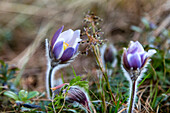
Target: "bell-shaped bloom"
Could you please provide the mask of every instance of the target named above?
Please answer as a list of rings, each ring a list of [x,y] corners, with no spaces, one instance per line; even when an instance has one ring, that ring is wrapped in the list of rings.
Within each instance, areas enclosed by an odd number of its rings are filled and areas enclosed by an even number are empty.
[[[89,110],[90,110],[89,107],[89,100],[87,95],[84,90],[77,86],[71,86],[68,91],[67,88],[63,90],[63,94],[67,93],[66,94],[66,96],[65,100],[69,103],[77,103],[81,105],[85,108]],[[60,85],[59,85],[50,89],[54,90],[52,91],[56,91],[56,90],[61,88],[66,85],[69,85],[69,83],[65,83]]]
[[[101,54],[101,58],[105,69],[106,72],[107,70],[107,74],[109,77],[112,73],[113,69],[116,65],[117,63],[117,59],[116,54],[117,56],[117,51],[115,47],[114,48],[113,44],[104,44],[100,49]]]
[[[143,68],[151,56],[156,53],[156,50],[152,49],[148,50],[148,52],[145,51],[141,44],[138,41],[134,42],[132,40],[128,49],[124,48],[124,50],[122,58],[123,67],[127,70],[125,71],[135,70]]]
[[[108,49],[107,47],[104,53],[104,58],[105,62],[110,63],[112,63],[114,60],[114,56],[113,52],[109,46]]]
[[[80,36],[80,30],[78,30],[74,31],[70,29],[66,31],[62,32],[62,31],[64,27],[63,25],[62,27],[57,30],[53,37],[51,41],[51,48],[50,46],[51,52],[53,54],[51,54],[56,60],[67,61],[75,55],[77,51],[79,44],[78,42],[81,41]]]
[[[67,102],[71,103],[75,103],[75,102],[80,104],[84,106],[82,107],[84,107],[89,110],[90,110],[89,107],[89,103],[88,99],[89,101],[87,94],[86,95],[85,91],[83,91],[80,87],[76,86],[71,86],[68,91],[67,90],[66,88],[64,91],[65,94],[66,92],[67,91],[67,93],[66,98],[65,98]]]
[[[117,52],[116,48],[111,44],[105,44],[100,48],[101,56],[102,60],[105,66],[107,63],[107,69],[109,64],[111,68],[115,67],[117,62],[117,57],[116,59]]]

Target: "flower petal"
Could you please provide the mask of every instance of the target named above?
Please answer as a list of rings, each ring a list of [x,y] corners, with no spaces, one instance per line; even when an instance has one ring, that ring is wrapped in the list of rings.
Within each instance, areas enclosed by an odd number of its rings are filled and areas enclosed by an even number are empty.
[[[144,52],[144,49],[142,45],[137,41],[135,43],[138,48],[137,52]]]
[[[143,52],[145,53],[140,54],[142,65],[143,63],[147,57],[147,52]]]
[[[74,31],[74,33],[72,39],[68,41],[69,46],[74,47],[72,48],[76,48],[77,43],[80,41],[81,41],[80,36],[80,30],[78,30]]]
[[[62,27],[57,30],[54,35],[51,41],[51,46],[52,48],[55,43],[57,39],[62,31],[64,27],[63,25]]]
[[[152,55],[156,53],[156,50],[152,49],[151,48],[148,52],[147,57],[151,57]]]
[[[141,62],[141,58],[139,54],[135,53],[136,54],[128,54],[127,56],[128,62],[131,68],[132,66],[135,71],[136,69],[141,67],[142,63]]]
[[[130,66],[127,59],[127,51],[124,47],[123,60],[123,64],[126,69],[130,69]]]
[[[61,33],[58,39],[64,39],[65,42],[68,43],[70,39],[71,40],[72,39],[74,32],[74,31],[70,29],[68,30],[67,30]]]
[[[141,64],[142,62],[141,68],[146,64],[148,59],[147,54],[149,53],[145,52],[141,54],[140,53],[141,60]]]
[[[59,41],[61,42],[56,43],[52,51],[53,51],[53,53],[56,59],[60,59],[64,51],[63,42],[64,41]]]
[[[135,42],[131,42],[131,44],[129,48],[128,49],[128,53],[132,53],[131,54],[138,52],[139,53],[140,52],[144,52],[144,50],[141,44],[137,41]]]
[[[128,55],[130,52],[132,54],[136,52],[137,52],[138,49],[136,45],[134,44],[136,43],[131,42],[130,48],[129,46],[127,53],[128,51]]]
[[[74,52],[74,48],[70,47],[68,47],[64,52],[61,58],[59,58],[63,61],[67,61],[68,60],[73,56]]]
[[[74,54],[76,54],[79,46],[79,44],[78,42],[74,50]]]

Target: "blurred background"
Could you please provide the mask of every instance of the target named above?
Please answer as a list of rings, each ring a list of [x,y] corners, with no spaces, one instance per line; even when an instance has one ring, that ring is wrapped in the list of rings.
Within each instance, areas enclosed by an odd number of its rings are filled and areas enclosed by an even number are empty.
[[[11,67],[14,66],[18,67],[20,70],[17,75],[21,75],[20,86],[27,90],[36,90],[41,92],[45,92],[45,79],[46,67],[45,44],[45,38],[51,39],[56,30],[63,25],[65,26],[64,30],[71,29],[75,30],[80,28],[83,32],[83,19],[85,15],[88,11],[92,11],[96,15],[97,15],[103,19],[100,25],[101,29],[104,33],[103,38],[114,44],[118,50],[122,50],[123,47],[128,45],[129,41],[134,40],[134,41],[139,40],[143,44],[148,44],[147,37],[144,33],[144,35],[139,34],[140,30],[144,29],[145,27],[141,20],[144,18],[150,22],[157,27],[151,34],[155,37],[159,36],[163,29],[170,29],[170,0],[21,0],[0,0],[0,59],[6,61]],[[73,66],[77,74],[85,74],[89,73],[94,74],[97,66],[92,53],[89,53],[87,56],[83,55],[79,55],[73,63],[68,67],[63,69],[56,73],[56,78],[60,77],[62,73],[65,79],[69,75],[69,77],[73,77],[72,72],[72,66]],[[162,42],[167,48],[167,43]],[[134,28],[136,26],[140,27],[140,29]],[[139,32],[135,32],[134,29],[139,30]],[[122,56],[118,56],[119,58]]]

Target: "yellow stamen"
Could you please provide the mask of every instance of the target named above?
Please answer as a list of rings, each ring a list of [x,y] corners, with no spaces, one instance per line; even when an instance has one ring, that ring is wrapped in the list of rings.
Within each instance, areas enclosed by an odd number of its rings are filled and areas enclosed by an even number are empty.
[[[68,48],[67,47],[70,45],[64,42],[63,43],[64,50]]]

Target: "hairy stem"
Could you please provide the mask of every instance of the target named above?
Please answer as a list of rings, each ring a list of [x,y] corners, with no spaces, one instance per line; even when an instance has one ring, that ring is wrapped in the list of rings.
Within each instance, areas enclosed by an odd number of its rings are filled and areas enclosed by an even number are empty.
[[[130,92],[131,90],[130,94],[131,92],[129,104],[128,113],[133,113],[134,106],[136,93],[136,80],[133,80],[131,84],[131,88]]]
[[[52,80],[52,75],[53,67],[50,67],[48,74],[46,76],[46,87],[48,98],[51,98],[52,96],[52,92],[51,87],[52,89],[52,83],[51,78]]]

